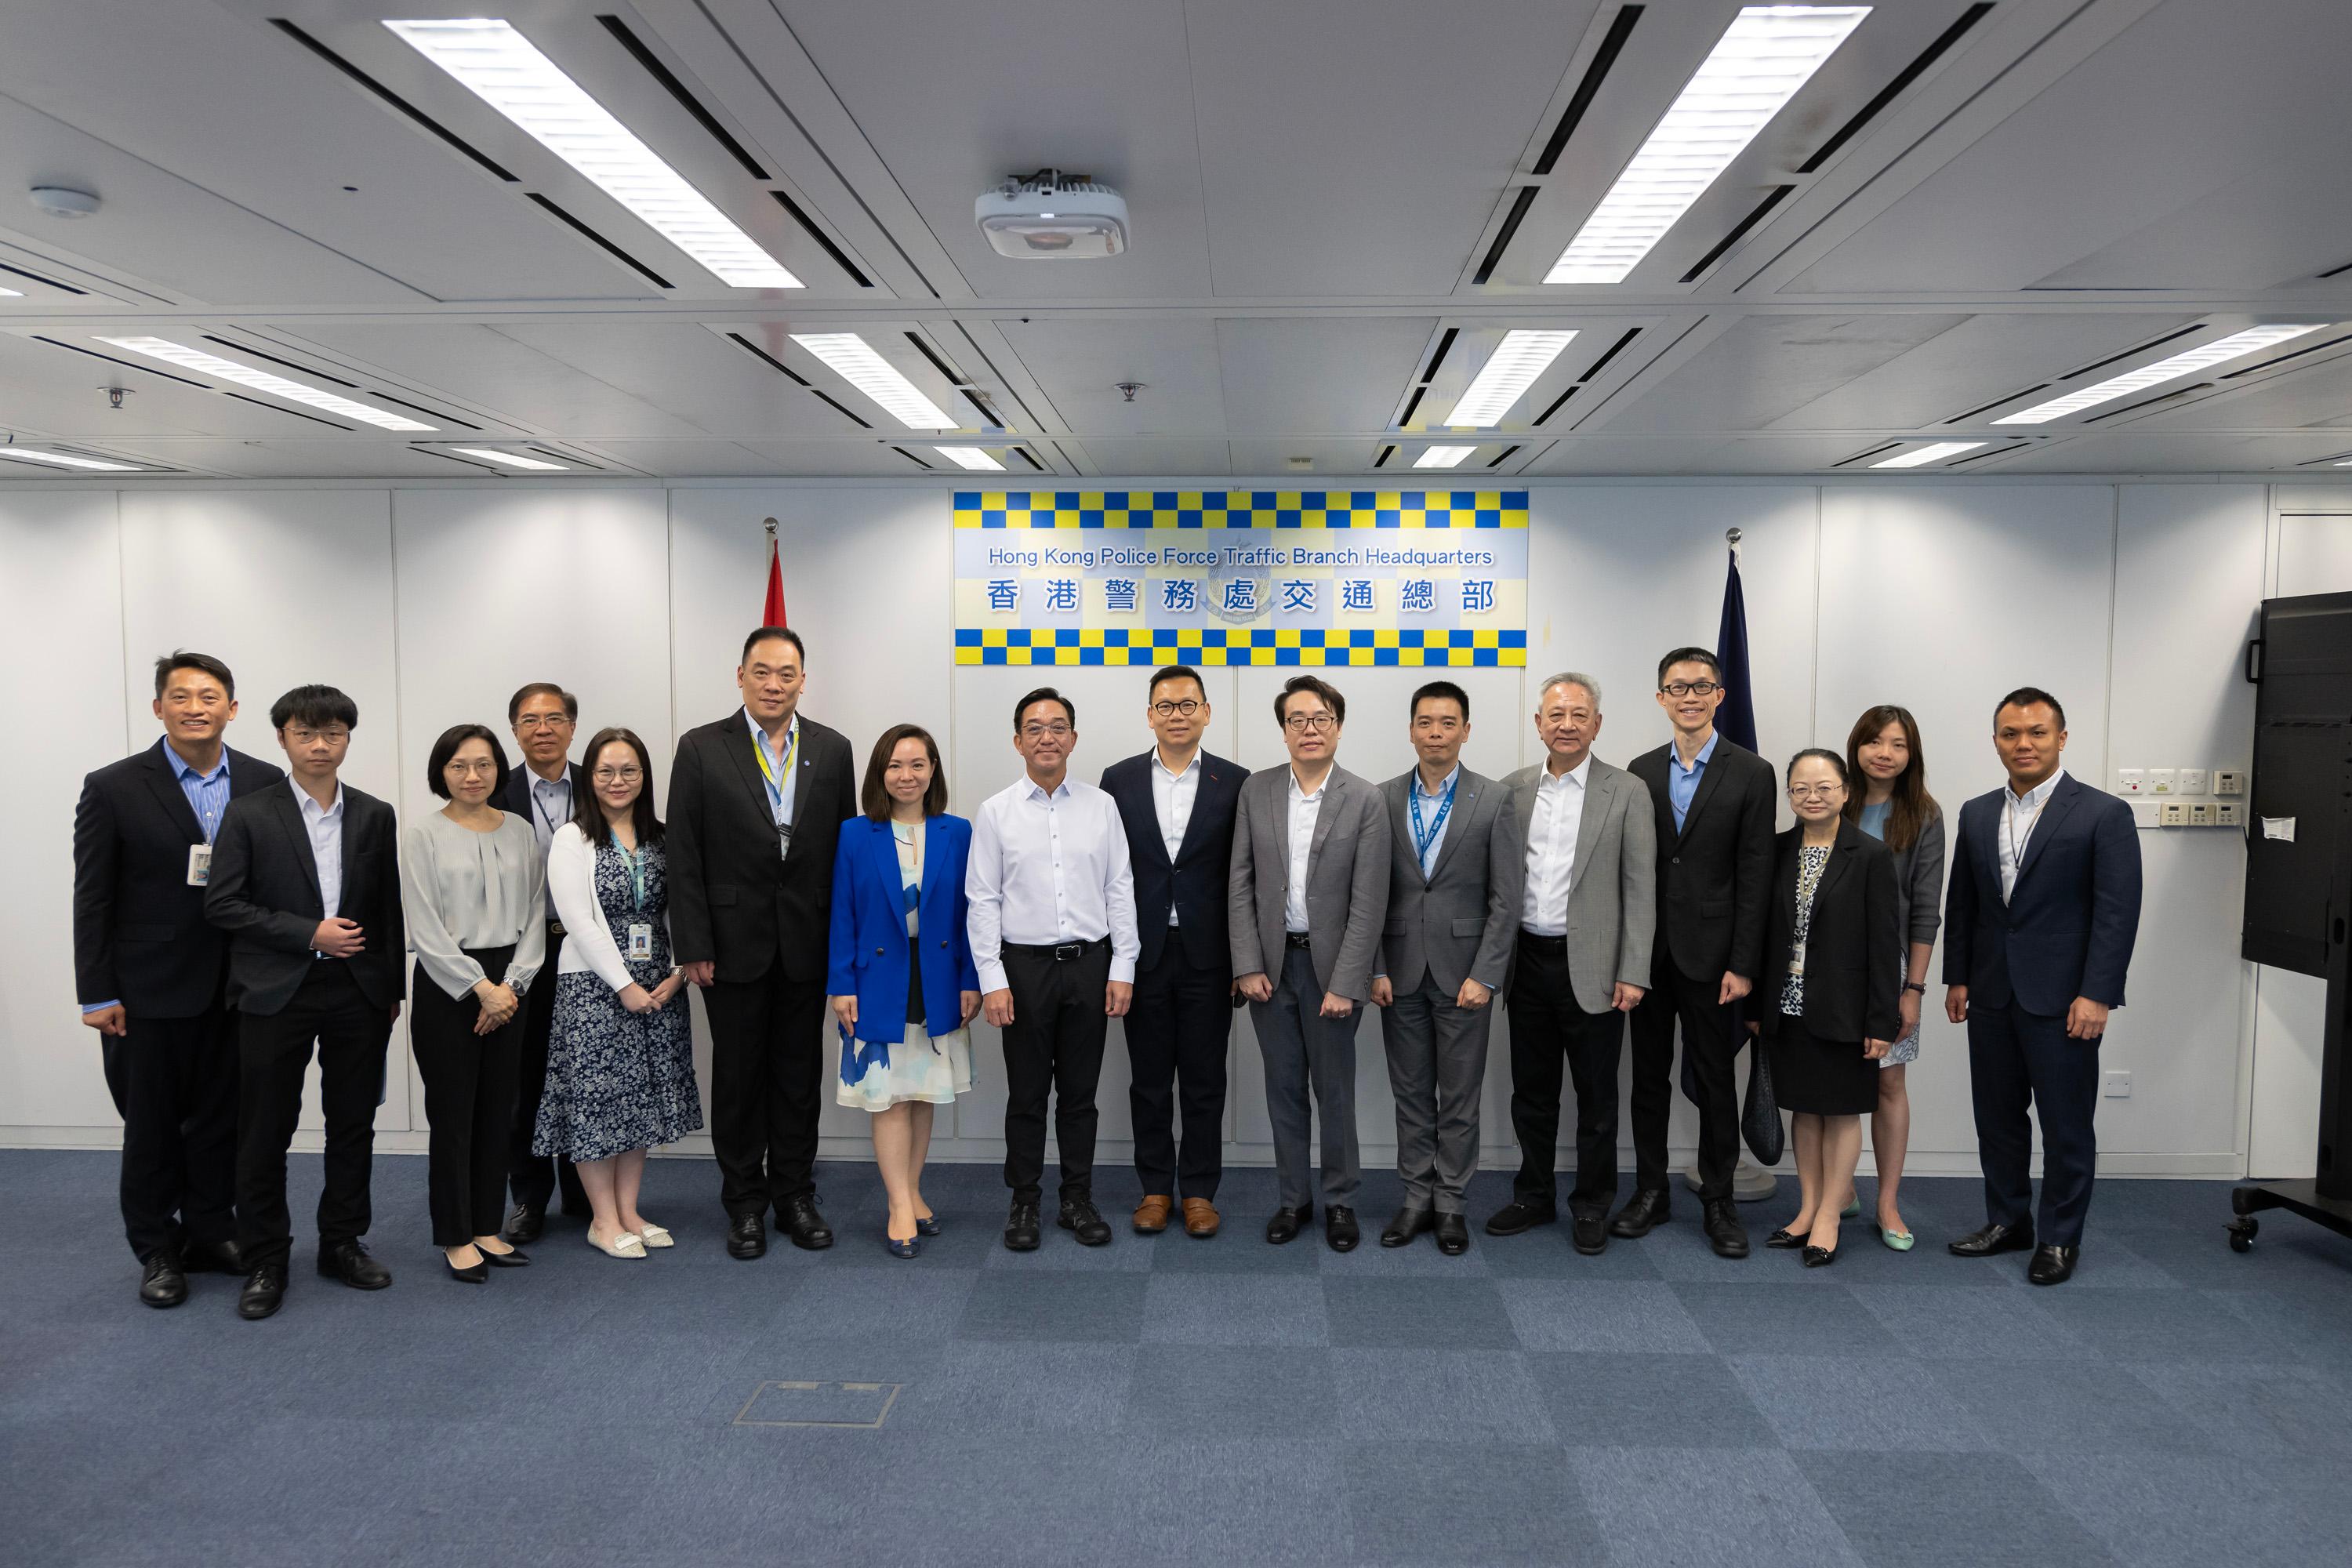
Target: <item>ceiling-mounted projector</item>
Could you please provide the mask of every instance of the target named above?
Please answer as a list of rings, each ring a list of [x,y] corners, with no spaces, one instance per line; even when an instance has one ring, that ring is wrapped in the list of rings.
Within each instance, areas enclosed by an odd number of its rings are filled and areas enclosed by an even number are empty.
[[[1070,177],[1048,168],[1028,176],[1013,177],[976,199],[975,220],[997,253],[1019,258],[1095,258],[1120,255],[1129,247],[1127,203],[1115,189],[1085,177]]]

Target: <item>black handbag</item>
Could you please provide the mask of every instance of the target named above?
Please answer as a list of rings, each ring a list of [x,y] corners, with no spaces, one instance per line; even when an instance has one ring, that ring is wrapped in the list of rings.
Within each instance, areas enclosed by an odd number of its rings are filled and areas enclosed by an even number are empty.
[[[1743,1139],[1759,1163],[1768,1169],[1777,1165],[1785,1149],[1785,1129],[1771,1081],[1769,1054],[1760,1036],[1753,1041],[1750,1070],[1740,1122]]]

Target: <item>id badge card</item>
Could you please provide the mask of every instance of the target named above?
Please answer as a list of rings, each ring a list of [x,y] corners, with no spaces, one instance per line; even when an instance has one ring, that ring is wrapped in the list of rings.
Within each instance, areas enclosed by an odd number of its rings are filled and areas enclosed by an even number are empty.
[[[207,844],[192,844],[189,848],[186,879],[187,886],[201,888],[208,885],[213,847]]]
[[[650,962],[653,958],[653,926],[648,922],[631,922],[627,928],[626,958],[633,962]]]

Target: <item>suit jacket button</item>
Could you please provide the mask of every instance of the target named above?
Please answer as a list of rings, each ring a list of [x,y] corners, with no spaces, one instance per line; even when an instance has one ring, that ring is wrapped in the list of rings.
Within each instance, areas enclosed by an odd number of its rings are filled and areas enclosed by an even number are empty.
[[[885,951],[884,947],[877,945],[876,953],[879,955],[883,954]]]
[[[1671,864],[1680,865],[1680,857],[1677,855],[1671,858]]]

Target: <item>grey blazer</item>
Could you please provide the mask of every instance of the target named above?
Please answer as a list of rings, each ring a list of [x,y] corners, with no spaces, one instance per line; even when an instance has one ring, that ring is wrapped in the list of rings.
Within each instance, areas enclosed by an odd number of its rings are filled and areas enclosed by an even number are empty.
[[[1309,850],[1306,895],[1311,957],[1317,979],[1325,990],[1362,1005],[1369,1000],[1370,984],[1386,907],[1390,877],[1387,815],[1376,785],[1335,765],[1326,783]],[[1242,785],[1234,828],[1229,882],[1229,936],[1235,975],[1262,973],[1279,979],[1286,951],[1285,909],[1289,861],[1287,826],[1291,771],[1287,763],[1251,774]]]
[[[1520,910],[1524,858],[1507,786],[1461,767],[1433,872],[1424,877],[1410,824],[1413,769],[1379,785],[1388,817],[1391,870],[1381,968],[1401,994],[1419,990],[1427,977],[1450,996],[1458,993],[1465,976],[1495,992],[1503,988],[1514,948]]]
[[[1615,983],[1648,988],[1658,911],[1655,813],[1647,786],[1636,775],[1594,758],[1591,762],[1568,900],[1566,950],[1576,1004],[1589,1014],[1609,1010]],[[1516,838],[1523,847],[1527,842],[1544,764],[1535,764],[1514,773],[1506,783],[1511,791]]]
[[[1903,931],[1904,957],[1906,974],[1910,944],[1934,944],[1940,925],[1947,837],[1940,808],[1927,819],[1910,847],[1895,852],[1897,882],[1899,929]]]

